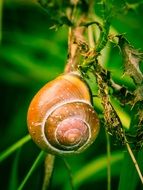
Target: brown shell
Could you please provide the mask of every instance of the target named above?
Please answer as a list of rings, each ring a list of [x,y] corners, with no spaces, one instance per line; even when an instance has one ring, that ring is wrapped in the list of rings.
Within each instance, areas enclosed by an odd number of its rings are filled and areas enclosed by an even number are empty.
[[[37,145],[45,151],[50,152],[54,154],[65,154],[76,153],[80,152],[89,146],[93,142],[97,135],[99,130],[99,121],[97,115],[94,111],[90,103],[90,95],[89,90],[87,86],[84,81],[82,81],[80,77],[73,74],[65,74],[67,75],[62,75],[58,77],[54,80],[48,83],[36,94],[31,103],[29,107],[27,119],[28,127],[30,135]],[[65,146],[60,147],[59,141],[57,144],[57,137],[55,135],[56,128],[60,122],[68,118],[68,117],[77,118],[84,121],[85,125],[90,126],[90,137],[84,139],[88,139],[86,144],[83,139],[84,145],[76,146],[76,148],[71,148],[67,149],[63,147]]]

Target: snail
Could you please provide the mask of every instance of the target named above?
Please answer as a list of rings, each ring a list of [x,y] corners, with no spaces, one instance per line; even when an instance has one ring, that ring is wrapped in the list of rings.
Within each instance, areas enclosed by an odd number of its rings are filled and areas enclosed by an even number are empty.
[[[39,91],[32,100],[28,110],[27,120],[29,132],[32,138],[39,147],[45,151],[53,154],[60,155],[74,154],[79,153],[83,151],[93,143],[96,138],[99,131],[99,120],[97,115],[92,106],[91,102],[91,98],[90,91],[85,81],[78,75],[74,73],[67,73],[57,77],[56,79],[48,83],[42,88]]]

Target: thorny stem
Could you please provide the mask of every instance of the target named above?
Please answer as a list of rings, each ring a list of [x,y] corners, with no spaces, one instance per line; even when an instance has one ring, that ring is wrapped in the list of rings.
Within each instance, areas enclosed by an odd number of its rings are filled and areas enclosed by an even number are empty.
[[[107,190],[111,190],[111,159],[110,161],[111,157],[111,153],[110,140],[109,135],[107,131],[108,130],[105,131],[106,135],[107,147]]]
[[[134,155],[128,142],[127,141],[126,137],[124,137],[126,142],[126,146],[130,156],[135,166],[136,170],[138,174],[142,184],[143,184],[143,177],[138,164]]]
[[[51,176],[53,171],[55,156],[50,154],[49,154],[48,153],[45,159],[45,170],[44,179],[43,183],[42,190],[47,190],[47,188],[49,187]]]
[[[110,103],[108,99],[108,94],[106,88],[108,86],[102,77],[102,75],[100,75],[104,72],[98,73],[98,71],[96,71],[97,80],[98,82],[100,94],[102,97],[103,104],[105,111],[104,116],[105,114],[105,121],[107,124],[107,126],[110,125],[114,127],[112,130],[111,128],[111,132],[113,132],[113,135],[117,135],[118,138],[122,140],[123,137],[124,139],[124,141],[131,158],[134,164],[138,174],[143,185],[143,177],[141,173],[140,169],[133,153],[131,149],[129,144],[128,143],[125,135],[122,130],[119,119],[118,118],[116,114],[110,105]],[[114,128],[116,127],[116,132],[120,132],[118,133],[114,133]],[[110,118],[111,116],[113,121],[110,121]],[[108,188],[110,188],[109,185],[109,181],[108,182]],[[99,64],[98,66],[100,66],[101,71],[102,69],[102,68]],[[105,102],[105,99],[107,99],[107,102]],[[108,116],[109,112],[110,114],[108,118]],[[100,78],[97,77],[101,76],[100,77]],[[111,174],[109,175],[108,178]],[[96,70],[96,66],[95,69]],[[107,117],[106,115],[107,113]],[[115,123],[115,127],[114,125]],[[108,143],[108,141],[106,142]],[[106,145],[108,146],[108,144]],[[106,147],[108,148],[110,147]],[[104,100],[103,98],[104,97]],[[109,180],[109,177],[108,179]]]
[[[102,52],[101,51],[105,46],[107,44],[109,31],[110,25],[109,21],[107,21],[109,20],[105,21],[103,28],[104,28],[103,31],[101,31],[98,43],[97,42],[96,52],[98,53]]]
[[[111,132],[113,132],[113,135],[117,135],[118,138],[122,140],[122,138],[123,138],[128,151],[131,158],[134,164],[138,174],[143,185],[143,177],[141,173],[140,169],[133,153],[128,142],[127,141],[126,137],[122,130],[120,123],[120,121],[116,114],[110,105],[110,103],[108,99],[108,95],[106,87],[108,86],[102,77],[103,72],[99,73],[98,72],[95,67],[96,74],[97,80],[99,87],[100,94],[103,100],[103,104],[105,111],[104,116],[105,114],[105,121],[107,124],[107,126],[110,125],[112,126],[112,124],[114,128],[111,128]],[[100,69],[103,71],[101,66],[97,63]],[[116,133],[114,133],[114,129],[116,126]],[[110,121],[110,118],[112,118],[112,121]],[[110,114],[108,118],[108,116],[109,112]],[[108,180],[108,184],[109,185],[109,182]],[[107,102],[104,101],[106,100]],[[107,113],[107,117],[106,115]],[[115,127],[114,125],[115,123]],[[108,186],[108,188],[110,187]],[[110,108],[112,109],[109,109]],[[108,141],[107,142],[108,144]]]
[[[111,163],[110,161],[111,157],[110,142],[109,134],[108,133],[106,129],[105,131],[106,135],[107,147],[107,190],[111,190]],[[94,47],[95,42],[94,41],[92,28],[90,27],[88,27],[88,33],[89,43],[90,47]]]

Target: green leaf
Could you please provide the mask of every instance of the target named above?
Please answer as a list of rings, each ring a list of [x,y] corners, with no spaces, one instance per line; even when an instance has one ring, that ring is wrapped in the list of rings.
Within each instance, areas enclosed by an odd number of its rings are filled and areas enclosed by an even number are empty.
[[[89,163],[82,168],[76,173],[75,172],[74,179],[74,185],[77,186],[78,186],[83,183],[87,180],[88,180],[92,177],[94,176],[94,179],[98,178],[98,180],[101,176],[101,178],[106,177],[107,173],[107,156],[105,155],[103,155]],[[120,166],[119,165],[121,162],[123,158],[123,153],[118,151],[116,152],[115,152],[111,154],[111,158],[110,163],[111,161],[111,167],[115,166],[116,165]]]
[[[10,177],[9,180],[10,178],[9,187],[8,189],[11,190],[17,189],[18,185],[18,169],[19,165],[18,167],[19,160],[21,149],[19,149],[16,154],[16,156],[13,163]]]
[[[120,177],[119,187],[118,190],[136,190],[137,188],[137,186],[139,182],[139,177],[135,168],[134,164],[131,159],[128,153],[129,152],[125,152],[124,154],[124,158],[123,165]],[[140,151],[138,154],[136,151],[136,155],[134,152],[135,157],[136,156],[138,164],[139,164],[142,170],[143,170],[142,157],[143,159],[143,151]]]
[[[9,156],[15,151],[26,143],[31,139],[30,135],[28,135],[22,138],[17,142],[1,153],[0,154],[0,162],[2,162],[4,160]]]
[[[122,108],[119,104],[119,103],[115,98],[111,97],[110,96],[111,103],[118,115],[120,119],[123,126],[127,129],[129,129],[130,125],[131,119],[129,115],[126,111],[126,110]]]
[[[22,190],[24,186],[32,174],[39,165],[40,165],[44,158],[45,153],[44,153],[42,150],[36,159],[31,167],[23,180],[18,188],[18,190]]]

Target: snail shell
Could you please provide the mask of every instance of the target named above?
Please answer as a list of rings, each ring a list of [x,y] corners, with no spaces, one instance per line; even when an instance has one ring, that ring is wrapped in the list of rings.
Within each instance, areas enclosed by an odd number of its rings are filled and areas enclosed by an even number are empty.
[[[81,78],[81,77],[72,73],[68,73],[58,77],[54,80],[48,83],[36,94],[31,103],[29,107],[27,120],[29,132],[32,138],[39,147],[45,151],[55,154],[68,154],[79,153],[83,151],[92,144],[96,137],[99,131],[99,120],[91,104],[91,101],[89,89],[86,84]]]

